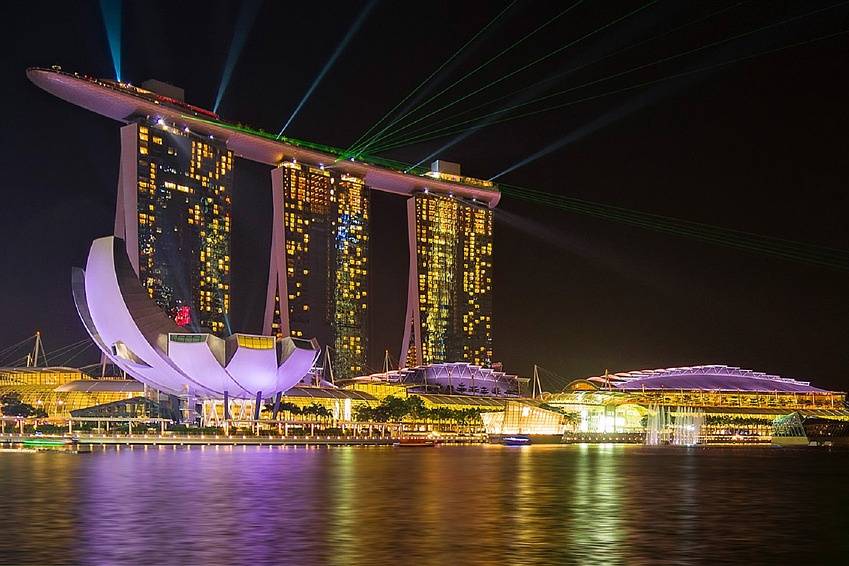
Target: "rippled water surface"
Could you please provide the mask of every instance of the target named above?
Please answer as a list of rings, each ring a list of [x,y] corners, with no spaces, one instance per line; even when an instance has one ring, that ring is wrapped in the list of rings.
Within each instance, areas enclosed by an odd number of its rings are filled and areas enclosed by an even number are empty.
[[[160,448],[110,449],[89,454],[0,453],[0,562],[8,564],[237,564],[241,563],[364,564],[704,563],[847,563],[849,559],[849,453],[823,450],[650,448],[637,446],[537,446],[514,448],[493,445],[433,448]]]

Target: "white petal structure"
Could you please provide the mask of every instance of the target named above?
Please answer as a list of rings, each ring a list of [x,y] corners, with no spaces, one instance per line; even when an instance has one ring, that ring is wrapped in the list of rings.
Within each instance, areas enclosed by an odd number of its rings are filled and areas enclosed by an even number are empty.
[[[309,372],[319,352],[317,342],[308,340],[241,334],[235,334],[225,339],[206,333],[191,333],[177,326],[149,296],[139,281],[128,259],[123,241],[114,237],[96,239],[92,244],[85,269],[75,269],[72,275],[72,288],[79,316],[92,339],[109,359],[128,374],[158,390],[176,395],[190,395],[203,398],[223,399],[226,393],[231,398],[254,399],[258,396],[266,398],[291,388]]]

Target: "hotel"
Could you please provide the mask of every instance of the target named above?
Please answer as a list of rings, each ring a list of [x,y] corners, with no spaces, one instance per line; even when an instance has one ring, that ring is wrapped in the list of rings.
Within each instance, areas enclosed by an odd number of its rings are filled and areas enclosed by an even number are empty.
[[[292,162],[284,163],[272,172],[272,188],[274,217],[271,256],[264,333],[285,336],[316,338],[320,344],[330,346],[335,376],[342,378],[360,375],[366,367],[368,331],[369,190],[360,178],[333,170]]]
[[[121,128],[121,156],[115,224],[115,235],[125,240],[131,264],[150,297],[180,326],[194,331],[207,330],[218,336],[229,336],[231,198],[233,175],[233,155],[222,143],[147,119],[140,119]]]
[[[457,361],[487,367],[492,365],[493,211],[474,200],[462,199],[454,196],[423,191],[409,199],[407,204],[410,259],[406,324],[400,357],[408,367]],[[436,176],[450,175],[459,178],[459,164],[434,162],[432,174]]]
[[[222,120],[216,113],[186,103],[181,89],[151,81],[140,86],[51,69],[31,68],[26,73],[35,84],[62,99],[126,124],[121,131],[121,163],[114,235],[124,241],[129,261],[148,294],[181,329],[225,338],[230,335],[230,234],[234,156],[271,165],[273,224],[263,334],[317,340],[329,354],[336,377],[347,378],[366,373],[368,348],[370,192],[375,189],[406,197],[410,254],[408,293],[405,325],[397,330],[402,339],[400,363],[415,367],[433,363],[462,362],[485,368],[492,366],[493,210],[501,196],[494,183],[461,175],[459,165],[436,161],[430,171],[375,157],[351,159],[340,149],[273,135]]]

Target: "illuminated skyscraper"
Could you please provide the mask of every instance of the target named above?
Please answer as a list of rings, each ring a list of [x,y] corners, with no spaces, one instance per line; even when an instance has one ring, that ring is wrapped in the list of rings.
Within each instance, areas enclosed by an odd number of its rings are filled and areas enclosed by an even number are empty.
[[[485,206],[450,196],[421,192],[408,200],[408,216],[410,271],[406,323],[400,359],[409,367],[425,364],[461,361],[483,366],[492,364],[492,280],[493,270],[492,243],[493,211]]]
[[[332,364],[337,377],[360,376],[365,369],[367,353],[368,263],[368,246],[369,191],[361,179],[329,169],[286,161],[271,173],[274,205],[274,227],[264,332],[296,337],[317,338],[320,344],[330,346]]]
[[[125,240],[130,261],[148,293],[179,325],[195,331],[206,329],[217,335],[229,335],[231,195],[233,172],[233,155],[222,143],[159,123],[142,119],[121,128],[122,153],[114,234]]]

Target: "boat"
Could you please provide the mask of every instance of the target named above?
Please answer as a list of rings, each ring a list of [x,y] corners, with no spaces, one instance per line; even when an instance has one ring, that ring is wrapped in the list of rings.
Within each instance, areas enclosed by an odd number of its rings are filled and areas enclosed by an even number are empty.
[[[501,439],[501,444],[508,446],[525,446],[531,444],[531,439],[526,435],[509,435],[511,436],[506,436]]]
[[[393,443],[393,446],[398,447],[436,447],[436,440],[425,437],[407,437],[405,438],[401,438],[397,441]]]
[[[51,447],[70,446],[77,445],[80,441],[75,437],[47,436],[38,435],[34,437],[24,439],[22,443],[25,447]]]

